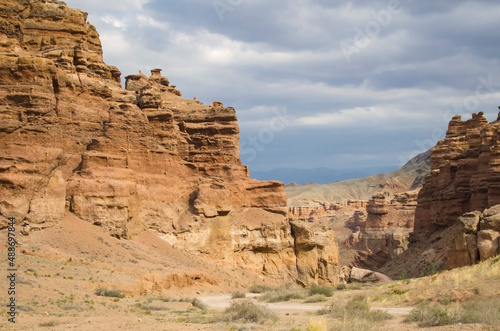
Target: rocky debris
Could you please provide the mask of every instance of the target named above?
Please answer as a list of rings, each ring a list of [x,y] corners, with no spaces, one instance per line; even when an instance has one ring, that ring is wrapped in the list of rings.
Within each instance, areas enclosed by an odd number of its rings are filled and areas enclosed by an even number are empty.
[[[296,245],[291,226],[286,217],[286,198],[283,183],[272,181],[264,182],[250,179],[247,167],[240,164],[239,131],[235,110],[217,101],[210,105],[182,98],[181,93],[156,67],[149,77],[142,73],[127,76],[125,90],[121,86],[119,69],[103,63],[101,43],[96,28],[87,22],[87,14],[55,0],[0,0],[0,146],[0,191],[3,197],[0,203],[0,229],[5,227],[7,218],[13,216],[31,230],[49,227],[61,221],[65,212],[69,212],[119,238],[132,238],[146,229],[154,231],[171,244],[196,254],[203,255],[217,263],[233,265],[285,280],[296,280],[300,268],[300,282],[307,284],[318,279],[334,283],[338,280],[330,275],[338,266],[334,264],[335,241],[329,242],[317,231],[310,240],[319,240],[315,254],[308,255],[309,246]],[[328,231],[323,235],[330,239]]]
[[[352,269],[347,268],[341,269],[344,272],[349,272],[349,275],[342,275],[343,279],[349,279],[348,283],[349,282],[368,283],[375,283],[386,282],[391,281],[391,278],[381,273],[375,272],[371,270],[363,269],[355,267],[350,268]]]
[[[343,284],[346,284],[350,282],[350,277],[352,268],[347,266],[343,266],[340,268],[339,275],[339,282]]]

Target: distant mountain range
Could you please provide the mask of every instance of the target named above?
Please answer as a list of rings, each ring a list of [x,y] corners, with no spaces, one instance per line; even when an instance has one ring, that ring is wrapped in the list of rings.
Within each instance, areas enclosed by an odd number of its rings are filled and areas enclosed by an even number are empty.
[[[286,184],[292,183],[301,184],[311,183],[324,184],[369,176],[374,174],[383,173],[387,173],[396,170],[397,166],[387,166],[385,167],[365,167],[353,169],[336,169],[323,167],[311,169],[287,168],[279,168],[268,171],[251,171],[252,178],[263,180],[276,180],[284,182]]]
[[[285,190],[288,195],[288,206],[305,206],[315,202],[326,202],[333,203],[350,200],[368,200],[375,194],[381,192],[386,192],[390,195],[420,188],[423,184],[424,178],[430,171],[430,150],[416,156],[409,161],[402,167],[392,172],[353,179],[325,184],[310,183],[303,185],[293,183],[285,186]]]

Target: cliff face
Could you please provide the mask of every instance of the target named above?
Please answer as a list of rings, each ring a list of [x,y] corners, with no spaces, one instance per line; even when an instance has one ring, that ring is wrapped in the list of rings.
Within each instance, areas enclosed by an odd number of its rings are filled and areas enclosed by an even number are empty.
[[[417,192],[411,191],[406,193],[398,194],[388,202],[385,196],[381,194],[374,196],[368,203],[366,224],[361,234],[360,243],[363,249],[370,251],[376,254],[381,251],[387,254],[389,260],[394,258],[399,255],[408,248],[408,237],[413,228]]]
[[[298,277],[297,265],[303,263],[291,226],[286,218],[286,197],[282,182],[250,180],[247,168],[240,163],[239,132],[235,110],[218,102],[208,105],[182,98],[181,93],[155,68],[149,77],[141,73],[126,77],[126,89],[121,88],[119,69],[104,63],[98,32],[87,21],[86,13],[68,7],[61,1],[0,0],[0,209],[0,228],[5,227],[7,217],[14,217],[23,224],[24,233],[49,227],[59,222],[68,211],[87,221],[106,229],[112,236],[129,239],[145,229],[153,229],[164,239],[176,247],[204,255],[218,262],[240,266],[261,273],[294,280]],[[301,281],[306,284],[311,280],[337,282],[320,274]],[[336,251],[327,262],[336,268]]]
[[[487,208],[500,203],[500,170],[498,166],[500,158],[499,139],[500,135],[500,121],[495,121],[489,124],[482,113],[474,114],[471,119],[463,122],[458,114],[450,122],[446,137],[438,143],[431,151],[431,173],[426,178],[425,183],[419,194],[415,220],[415,233],[430,233],[439,228],[446,228],[457,222],[459,216],[470,211],[482,211]]]
[[[393,275],[396,270],[406,270],[408,275],[412,277],[428,273],[432,270],[449,269],[473,264],[499,254],[500,222],[499,214],[500,210],[500,170],[498,166],[500,158],[500,120],[488,123],[481,112],[466,121],[462,121],[460,116],[454,116],[450,122],[446,137],[438,142],[431,150],[431,173],[425,178],[425,182],[418,195],[415,216],[414,232],[410,237],[410,248],[397,258],[384,266],[382,271]]]

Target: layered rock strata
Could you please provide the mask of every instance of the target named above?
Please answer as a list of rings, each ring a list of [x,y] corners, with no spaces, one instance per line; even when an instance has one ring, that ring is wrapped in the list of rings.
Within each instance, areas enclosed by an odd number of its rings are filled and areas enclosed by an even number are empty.
[[[457,115],[450,121],[446,137],[438,142],[436,146],[431,149],[431,173],[426,178],[423,187],[418,196],[418,204],[415,220],[415,233],[430,233],[440,228],[446,228],[456,223],[462,214],[472,211],[480,211],[500,203],[500,140],[500,121],[488,122],[481,112],[473,115],[471,119],[462,122],[461,116]]]
[[[383,271],[389,273],[393,270],[406,270],[409,276],[427,275],[430,270],[439,270],[471,265],[498,254],[500,230],[498,213],[500,200],[500,139],[500,115],[496,121],[489,123],[481,112],[474,115],[464,122],[458,114],[450,121],[445,138],[439,141],[435,147],[431,149],[431,173],[426,176],[424,184],[418,195],[415,215],[414,232],[410,235],[410,248],[397,259],[383,267]]]
[[[389,259],[393,259],[408,248],[408,238],[410,233],[413,229],[415,211],[417,204],[416,200],[417,196],[417,192],[411,191],[397,195],[388,202],[385,196],[381,194],[375,196],[369,201],[366,209],[367,213],[366,225],[361,235],[360,245],[363,249],[375,253],[382,251],[386,253]]]
[[[290,206],[288,209],[289,215],[291,218],[302,219],[306,220],[313,221],[320,218],[336,216],[340,212],[344,212],[346,208],[362,209],[366,207],[367,201],[357,200],[350,200],[337,203],[331,203],[314,200],[310,200],[305,206]]]
[[[416,205],[417,191],[410,191],[395,195],[391,200],[387,200],[387,196],[382,193],[375,195],[368,202],[366,208],[366,213],[362,214],[356,213],[350,220],[349,224],[353,231],[349,238],[343,245],[346,248],[356,249],[360,251],[351,265],[353,265],[375,269],[381,267],[386,261],[394,259],[408,248],[410,234],[413,229],[414,217]],[[363,220],[363,216],[367,215]]]
[[[329,244],[333,234],[309,229],[308,235],[295,236],[299,231],[287,221],[286,196],[281,182],[250,179],[247,168],[240,163],[238,125],[235,110],[218,102],[207,105],[181,97],[181,92],[162,75],[160,69],[153,69],[150,77],[140,73],[126,77],[126,89],[121,88],[119,69],[103,62],[101,45],[97,31],[87,20],[87,14],[79,10],[68,8],[63,2],[50,0],[0,0],[0,228],[5,227],[7,218],[13,217],[24,226],[24,233],[49,227],[61,221],[66,211],[103,228],[120,239],[133,237],[145,229],[155,230],[162,238],[178,248],[204,255],[219,263],[238,266],[264,274],[308,284],[312,281],[337,283],[332,274],[337,267],[338,250]]]

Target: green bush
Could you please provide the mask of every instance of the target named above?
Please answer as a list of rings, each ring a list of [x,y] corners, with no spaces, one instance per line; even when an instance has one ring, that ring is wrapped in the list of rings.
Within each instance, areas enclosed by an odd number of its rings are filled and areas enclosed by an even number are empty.
[[[317,294],[327,296],[325,297],[329,297],[333,296],[333,293],[334,291],[332,287],[325,286],[323,285],[318,285],[314,284],[310,287],[309,291],[309,295],[312,296]]]
[[[359,295],[350,300],[344,304],[339,302],[335,302],[331,304],[331,306],[321,311],[323,313],[329,313],[332,317],[341,319],[342,320],[358,319],[366,321],[370,323],[380,322],[392,318],[390,314],[385,311],[379,310],[371,310],[366,298],[365,296]]]
[[[119,298],[123,298],[126,296],[120,291],[115,289],[111,289],[99,288],[95,290],[95,294],[98,296],[113,297]]]
[[[423,303],[411,311],[409,315],[405,318],[404,322],[418,322],[419,327],[426,327],[439,326],[453,324],[458,323],[461,314],[460,310],[461,308],[457,306],[453,307],[445,307],[437,304],[433,304]]]

